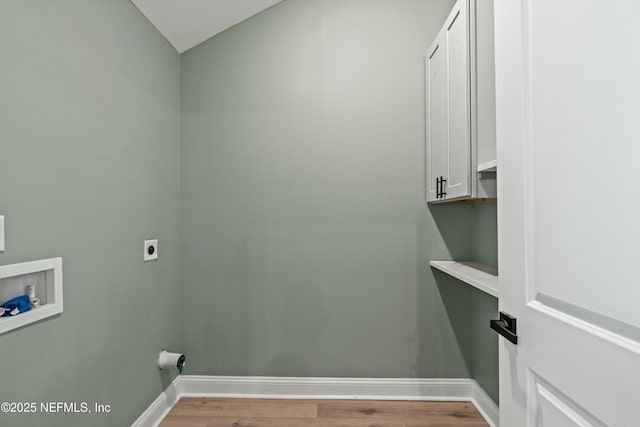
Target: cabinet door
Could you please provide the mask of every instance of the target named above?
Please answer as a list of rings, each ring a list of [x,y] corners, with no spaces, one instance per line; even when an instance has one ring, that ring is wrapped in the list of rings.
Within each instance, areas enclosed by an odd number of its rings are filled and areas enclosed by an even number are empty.
[[[448,144],[446,180],[446,199],[459,198],[471,195],[471,137],[470,133],[471,129],[470,115],[471,111],[470,84],[470,75],[469,9],[468,0],[459,0],[455,5],[445,25],[446,33],[448,109]]]
[[[426,59],[426,103],[427,123],[426,134],[427,138],[426,153],[427,174],[426,178],[427,188],[427,201],[436,201],[438,192],[437,179],[446,175],[446,167],[448,136],[447,68],[446,34],[443,30],[435,40],[428,52]]]

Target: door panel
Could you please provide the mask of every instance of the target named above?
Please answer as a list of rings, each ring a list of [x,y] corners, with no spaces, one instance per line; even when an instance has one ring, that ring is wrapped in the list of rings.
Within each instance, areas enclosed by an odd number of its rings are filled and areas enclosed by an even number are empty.
[[[605,5],[599,2],[530,1],[525,17],[530,24],[524,41],[530,48],[526,70],[530,87],[529,96],[530,148],[530,168],[532,172],[532,197],[535,202],[532,211],[532,257],[535,291],[640,328],[640,311],[637,306],[640,296],[640,286],[626,286],[624,301],[609,285],[612,278],[630,283],[637,283],[637,275],[631,266],[637,263],[640,229],[636,222],[640,215],[640,203],[623,187],[639,189],[637,172],[640,155],[640,122],[638,115],[640,88],[640,57],[638,53],[640,1],[615,1]],[[547,191],[559,185],[566,191]],[[565,28],[559,34],[548,28]],[[566,16],[571,16],[572,23],[568,28]]]
[[[445,176],[445,161],[447,154],[446,148],[448,139],[447,78],[446,38],[442,32],[433,44],[426,58],[426,82],[427,142],[427,157],[426,162],[427,166],[427,201],[437,200],[437,190],[436,177]]]
[[[546,382],[531,372],[531,383],[533,388],[532,393],[537,403],[536,410],[529,413],[529,421],[528,425],[542,427],[546,426],[563,427],[580,427],[584,426],[605,427],[603,423],[595,418],[584,409]]]
[[[640,122],[636,117],[640,107],[640,55],[636,54],[640,31],[640,1],[578,0],[497,0],[495,5],[499,231],[500,308],[518,318],[519,346],[500,340],[501,426],[565,426],[582,425],[635,426],[640,418],[640,312],[637,308],[640,294],[635,266],[640,238],[640,202],[632,194],[640,185]]]
[[[449,136],[447,180],[446,187],[447,199],[456,198],[470,195],[471,188],[470,183],[471,158],[470,137],[470,86],[468,5],[466,1],[458,1],[450,15],[446,30],[448,66]]]

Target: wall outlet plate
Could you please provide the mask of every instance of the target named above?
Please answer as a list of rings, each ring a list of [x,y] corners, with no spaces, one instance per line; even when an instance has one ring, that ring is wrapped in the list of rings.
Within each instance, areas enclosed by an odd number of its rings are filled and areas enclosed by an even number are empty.
[[[158,242],[157,238],[152,240],[144,240],[144,261],[150,261],[158,259]]]
[[[0,252],[4,252],[5,250],[5,225],[4,216],[0,214]]]

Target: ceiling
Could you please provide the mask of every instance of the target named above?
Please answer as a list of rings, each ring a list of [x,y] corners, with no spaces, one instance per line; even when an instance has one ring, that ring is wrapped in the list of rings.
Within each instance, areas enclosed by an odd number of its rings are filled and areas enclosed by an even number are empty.
[[[146,17],[173,46],[180,54],[217,34],[277,3],[282,0],[131,0]]]

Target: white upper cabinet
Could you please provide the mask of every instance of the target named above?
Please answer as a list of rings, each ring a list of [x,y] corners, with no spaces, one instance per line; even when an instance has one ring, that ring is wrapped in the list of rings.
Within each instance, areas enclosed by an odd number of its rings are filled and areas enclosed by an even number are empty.
[[[470,199],[495,198],[495,168],[490,169],[495,163],[495,93],[493,41],[493,0],[458,0],[426,55],[426,110],[427,126],[426,139],[427,171],[426,176],[427,202],[437,202]]]
[[[439,193],[440,177],[445,175],[447,152],[446,142],[448,138],[447,75],[446,34],[441,33],[436,40],[426,61],[427,89],[428,93],[426,106],[429,119],[429,125],[427,129],[427,152],[427,169],[432,172],[427,175],[427,194],[428,200],[436,200]]]

